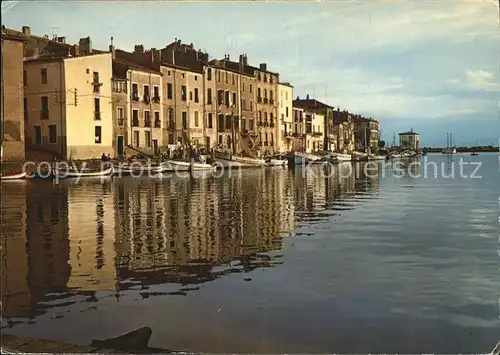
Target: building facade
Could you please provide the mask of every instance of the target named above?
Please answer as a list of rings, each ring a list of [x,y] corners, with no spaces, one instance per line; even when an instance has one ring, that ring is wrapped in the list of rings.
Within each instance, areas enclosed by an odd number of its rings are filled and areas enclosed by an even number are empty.
[[[274,154],[278,150],[276,138],[278,134],[277,113],[278,104],[277,95],[277,90],[279,78],[279,74],[268,71],[266,63],[261,63],[258,68],[254,68],[254,75],[256,76],[257,96],[256,110],[257,114],[257,121],[258,141],[261,142],[261,155],[264,156]]]
[[[26,79],[25,92],[25,101],[26,147],[30,154],[46,153],[57,158],[71,160],[100,158],[103,153],[108,154],[114,153],[112,140],[113,134],[112,104],[111,99],[112,58],[110,53],[80,53],[76,46],[72,55],[64,57],[42,57],[26,60],[24,66]]]
[[[2,162],[24,161],[25,157],[25,143],[24,110],[26,103],[24,96],[24,86],[26,79],[23,75],[23,38],[19,36],[4,34],[2,30],[1,38],[2,58],[1,64],[2,82],[1,104],[2,108],[2,125],[0,134],[1,158]]]
[[[293,147],[293,135],[292,137],[293,129],[292,127],[293,123],[293,86],[288,83],[278,83],[278,118],[277,122],[278,126],[277,144],[279,153],[285,153],[291,151]]]
[[[324,135],[324,129],[325,115],[306,110],[304,112],[305,117],[306,139],[306,152],[311,153],[323,151]]]
[[[306,146],[305,137],[306,128],[305,123],[305,119],[304,110],[300,108],[292,107],[292,117],[293,121],[292,126],[292,151],[305,151]]]
[[[374,153],[378,152],[379,142],[379,125],[378,121],[370,118],[366,118],[361,116],[355,116],[354,124],[355,128],[355,138],[356,150],[361,152]]]
[[[355,149],[355,131],[354,122],[351,114],[347,111],[341,111],[338,109],[333,111],[333,129],[336,135],[337,141],[337,152],[346,153],[353,152]]]
[[[399,146],[403,149],[410,149],[416,151],[418,151],[420,147],[420,135],[411,129],[410,131],[399,133]]]

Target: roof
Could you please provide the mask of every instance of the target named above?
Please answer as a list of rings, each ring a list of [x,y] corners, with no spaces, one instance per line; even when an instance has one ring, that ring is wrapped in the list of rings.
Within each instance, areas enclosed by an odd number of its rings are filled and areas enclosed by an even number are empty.
[[[69,59],[83,58],[98,55],[105,54],[109,54],[109,52],[101,51],[93,51],[93,53],[87,54],[82,54],[77,56],[73,56],[69,53],[61,54],[63,53],[56,53],[49,55],[43,55],[35,58],[25,59],[24,62],[25,64],[36,63],[44,63],[57,61],[61,61]]]
[[[15,41],[24,42],[24,37],[23,37],[13,34],[4,33],[4,31],[2,31],[1,35],[1,39],[4,40],[8,40]]]
[[[399,133],[399,135],[420,135],[417,133],[412,131],[409,131],[405,132]]]
[[[281,85],[286,86],[293,88],[293,84],[292,86],[289,82],[280,82],[277,84]]]
[[[113,59],[113,76],[120,78],[126,78],[126,73],[129,69],[141,71],[162,75],[159,63],[149,61],[144,57],[118,49],[115,49],[115,59]]]
[[[214,59],[210,61],[209,60],[208,64],[218,69],[225,70],[239,74],[251,77],[255,77],[254,76],[253,70],[250,70],[250,67],[247,66],[243,67],[243,71],[240,71],[239,63],[224,59],[220,60]]]
[[[333,109],[333,107],[323,103],[315,99],[296,99],[294,100],[293,101],[293,106],[296,107],[304,109],[312,110],[317,109]]]

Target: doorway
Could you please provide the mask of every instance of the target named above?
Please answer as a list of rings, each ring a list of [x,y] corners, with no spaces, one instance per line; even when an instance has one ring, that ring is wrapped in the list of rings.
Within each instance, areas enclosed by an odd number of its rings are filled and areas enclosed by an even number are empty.
[[[155,156],[159,155],[158,154],[158,141],[157,139],[153,139],[153,151]]]
[[[124,137],[122,136],[117,136],[117,152],[119,157],[121,157],[124,153]]]

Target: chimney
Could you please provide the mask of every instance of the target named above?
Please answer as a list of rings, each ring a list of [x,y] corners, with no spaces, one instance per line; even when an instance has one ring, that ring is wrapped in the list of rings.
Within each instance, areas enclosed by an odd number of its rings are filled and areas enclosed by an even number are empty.
[[[243,62],[244,66],[247,66],[248,64],[247,56],[245,53],[243,56]]]
[[[309,94],[306,95],[306,100],[309,100]]]
[[[140,54],[144,53],[144,48],[142,44],[140,45],[135,45],[134,48],[134,54]]]
[[[79,56],[80,52],[80,48],[79,45],[73,45],[71,48],[71,55],[74,56]]]
[[[31,36],[31,30],[29,26],[24,26],[23,25],[22,30],[23,35],[28,37]]]
[[[151,48],[152,56],[152,58],[153,62],[157,62],[157,63],[161,62],[161,50],[155,48]]]
[[[79,41],[79,45],[82,54],[91,54],[92,52],[92,45],[90,37],[85,37],[87,38],[81,38]]]
[[[57,37],[56,40],[57,42],[62,43],[66,43],[66,38],[64,37]]]
[[[243,72],[244,70],[244,55],[240,55],[239,58],[239,68],[240,72]]]
[[[259,67],[260,67],[260,70],[267,71],[267,64],[265,63],[261,63]]]

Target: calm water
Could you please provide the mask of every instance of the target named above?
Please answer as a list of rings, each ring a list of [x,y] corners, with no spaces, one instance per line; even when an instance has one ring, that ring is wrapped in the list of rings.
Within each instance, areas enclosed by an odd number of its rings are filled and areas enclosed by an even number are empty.
[[[7,182],[2,184],[2,237],[1,242],[2,332],[87,344],[94,338],[112,337],[145,325],[154,329],[150,346],[201,352],[333,352],[472,353],[489,352],[500,337],[498,265],[499,202],[500,188],[498,154],[482,154],[476,157],[463,155],[464,160],[482,162],[478,179],[462,179],[458,166],[459,156],[430,155],[428,160],[443,164],[443,172],[449,175],[454,165],[456,178],[440,177],[434,178],[432,169],[427,178],[393,177],[393,168],[380,166],[368,176],[360,168],[355,176],[345,176],[346,165],[337,167],[330,178],[321,177],[319,167],[308,172],[277,169],[245,171],[243,176],[208,177],[192,180],[187,177],[139,179],[126,178],[109,181],[64,181],[57,185],[45,181]],[[405,166],[406,173],[423,170]],[[465,173],[475,170],[466,165]]]

